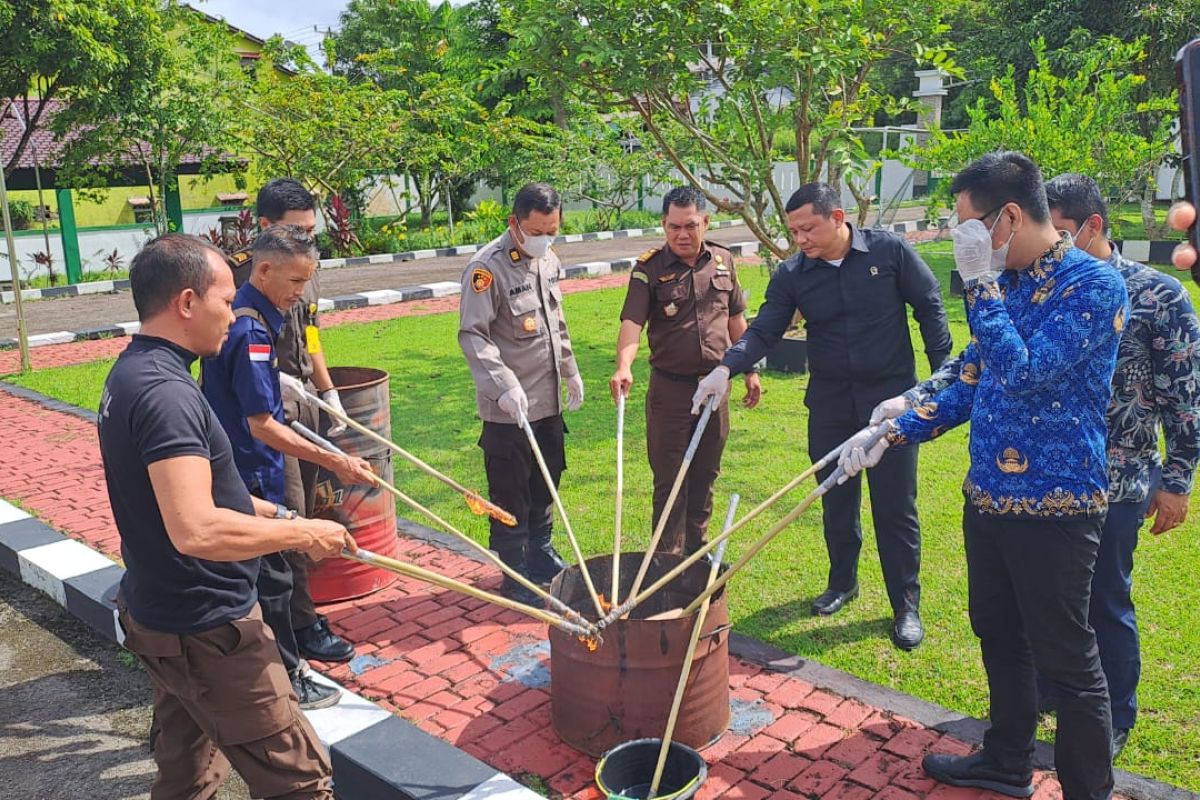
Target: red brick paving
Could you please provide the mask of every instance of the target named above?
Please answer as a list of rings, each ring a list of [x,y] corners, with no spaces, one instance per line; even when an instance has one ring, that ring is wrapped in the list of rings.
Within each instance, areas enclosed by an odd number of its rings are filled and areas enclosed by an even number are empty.
[[[559,741],[550,722],[551,698],[548,687],[529,688],[492,667],[494,660],[518,646],[544,643],[545,626],[511,612],[403,578],[371,596],[322,607],[336,631],[357,643],[359,656],[373,658],[372,664],[334,665],[326,674],[502,771],[539,777],[557,798],[601,800],[593,784],[594,761]],[[741,800],[995,800],[999,794],[939,786],[922,774],[918,758],[930,749],[967,754],[969,745],[867,704],[731,656],[731,694],[775,715],[773,722],[747,734],[730,732],[704,752],[711,771],[697,798]],[[0,428],[6,431],[6,446],[0,452],[0,495],[20,503],[54,526],[119,561],[119,543],[106,496],[94,427],[82,420],[0,392]],[[426,567],[477,579],[487,588],[495,588],[499,577],[491,568],[418,540],[400,539],[400,556]],[[355,310],[329,315],[331,325],[449,309],[457,298]],[[125,346],[119,339],[67,345],[80,360],[111,356]],[[1038,774],[1037,800],[1062,798],[1052,775]],[[568,291],[620,284],[626,277],[620,275],[565,285]],[[57,346],[35,349],[35,353],[63,359]]]

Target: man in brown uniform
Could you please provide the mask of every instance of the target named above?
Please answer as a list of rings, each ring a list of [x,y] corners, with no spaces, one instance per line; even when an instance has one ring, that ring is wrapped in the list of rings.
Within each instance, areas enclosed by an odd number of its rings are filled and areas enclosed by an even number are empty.
[[[319,335],[319,276],[318,271],[307,284],[302,299],[289,309],[275,347],[280,371],[303,382],[307,389],[337,408],[343,407],[326,365]],[[269,604],[276,597],[281,603],[290,594],[289,609],[299,655],[305,658],[329,662],[348,662],[355,653],[352,645],[332,632],[325,617],[317,613],[308,588],[308,560],[302,553],[289,551],[285,554],[291,576],[278,575],[277,585],[268,579],[268,586],[259,586],[260,594]],[[260,230],[275,225],[293,225],[312,233],[316,226],[316,207],[313,195],[293,178],[275,178],[259,189],[255,204]],[[285,505],[308,518],[313,518],[317,465],[284,452],[285,476]],[[319,413],[315,405],[298,395],[283,382],[283,405],[286,425],[297,420],[314,432],[318,429]],[[232,254],[229,260],[238,287],[250,277],[252,248]],[[344,423],[334,421],[326,434],[334,438],[347,428]],[[335,691],[317,684],[308,686],[314,696]]]
[[[566,383],[568,410],[578,410],[585,394],[567,330],[559,285],[560,261],[548,247],[561,226],[561,203],[557,192],[548,184],[526,184],[516,195],[507,231],[480,250],[463,272],[458,339],[472,373],[483,430],[479,441],[484,457],[490,500],[516,516],[517,526],[510,528],[492,520],[489,546],[508,564],[536,583],[548,584],[565,565],[551,543],[553,508],[551,497],[519,421],[528,419],[556,487],[565,465],[561,388]],[[508,597],[540,606],[537,596],[507,576],[501,591]]]
[[[663,550],[678,553],[692,553],[703,544],[712,508],[713,490],[729,428],[728,405],[724,399],[707,424],[673,509],[664,508],[698,419],[691,412],[693,395],[699,379],[717,365],[731,342],[738,340],[747,328],[744,299],[734,271],[732,254],[722,246],[703,240],[709,223],[704,196],[691,186],[673,188],[663,199],[663,223],[667,245],[643,253],[631,274],[617,345],[616,369],[609,383],[614,398],[627,393],[632,383],[631,365],[637,354],[642,328],[648,324],[651,372],[646,401],[646,430],[648,457],[654,477],[653,516],[656,524],[664,512],[670,514],[660,545]],[[745,378],[747,393],[744,403],[748,408],[757,405],[761,391],[758,375],[748,371]]]

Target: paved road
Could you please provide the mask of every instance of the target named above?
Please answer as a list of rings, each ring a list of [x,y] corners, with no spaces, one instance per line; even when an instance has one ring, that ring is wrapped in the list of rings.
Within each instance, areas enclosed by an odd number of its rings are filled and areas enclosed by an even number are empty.
[[[321,295],[331,297],[368,290],[393,289],[439,281],[458,281],[470,257],[463,255],[389,264],[357,266],[321,271]],[[137,316],[129,291],[108,294],[34,301],[24,304],[27,331],[30,335],[65,330],[75,330],[136,320]],[[556,249],[565,265],[591,261],[604,261],[637,255],[660,242],[662,236],[557,245]],[[0,309],[0,338],[16,337],[16,316],[13,304],[1,304]],[[711,239],[724,243],[748,241],[754,239],[743,227],[714,231]]]
[[[52,601],[4,572],[0,572],[0,797],[27,800],[127,800],[147,798],[155,768],[145,741],[151,715],[149,683],[142,672],[122,659],[120,648],[92,633]],[[249,794],[236,773],[217,796],[222,800],[245,800]]]

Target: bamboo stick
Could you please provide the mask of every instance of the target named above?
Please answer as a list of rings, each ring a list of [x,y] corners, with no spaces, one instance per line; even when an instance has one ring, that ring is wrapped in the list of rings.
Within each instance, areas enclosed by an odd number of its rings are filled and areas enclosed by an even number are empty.
[[[704,408],[682,460],[666,502],[661,512],[650,541],[630,590],[630,597],[637,594],[644,580],[671,513],[687,471],[693,459],[705,429],[718,401],[714,397]]]
[[[605,610],[599,598],[585,560],[554,482],[527,417],[521,412],[519,422],[525,433],[553,502],[561,517],[567,537],[579,565],[580,571],[599,618],[605,614]]]
[[[358,432],[396,452],[422,471],[454,489],[463,495],[466,503],[473,513],[480,514],[485,513],[509,527],[516,526],[516,519],[512,514],[487,500],[476,492],[468,489],[401,447],[327,403],[318,396],[305,391],[305,395],[332,417],[346,424]]]
[[[616,462],[616,505],[615,510],[613,556],[611,566],[611,589],[609,597],[610,605],[618,605],[620,561],[622,550],[622,528],[624,472],[623,468],[624,446],[624,433],[626,402],[625,392],[621,391],[618,396],[617,407]]]
[[[419,502],[404,493],[378,475],[373,475],[374,483],[414,509],[420,512],[454,536],[478,552],[485,558],[500,569],[502,573],[512,578],[547,602],[567,618],[580,625],[591,625],[582,615],[516,570],[506,564],[491,551],[452,525]],[[293,421],[290,426],[298,433],[310,441],[327,450],[342,455],[346,455],[344,451],[327,439],[314,432],[298,421]]]
[[[655,798],[659,788],[665,765],[691,669],[694,656],[711,601],[711,594],[704,599],[695,620],[688,645],[685,653],[680,676],[669,715],[656,766],[647,796],[647,800]],[[715,550],[705,586],[711,586],[718,573],[728,540],[727,537]],[[726,531],[731,526],[739,499],[735,493],[731,498],[724,527]]]
[[[395,559],[360,548],[357,552],[342,550],[341,557],[410,577],[524,614],[530,617],[561,629],[569,634],[590,639],[597,638],[596,633],[591,627],[577,625],[548,612],[486,591],[406,562]]]

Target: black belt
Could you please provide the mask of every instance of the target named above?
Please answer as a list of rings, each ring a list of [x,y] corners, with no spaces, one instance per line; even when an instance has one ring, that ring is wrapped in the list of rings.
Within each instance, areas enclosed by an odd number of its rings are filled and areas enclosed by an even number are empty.
[[[652,371],[662,377],[674,382],[696,384],[704,375],[686,375],[669,372],[656,367],[652,367]]]

